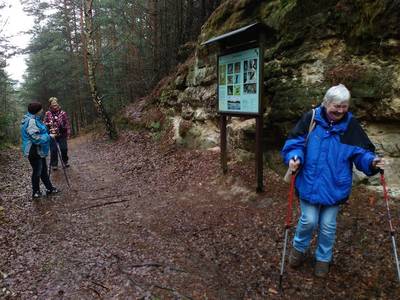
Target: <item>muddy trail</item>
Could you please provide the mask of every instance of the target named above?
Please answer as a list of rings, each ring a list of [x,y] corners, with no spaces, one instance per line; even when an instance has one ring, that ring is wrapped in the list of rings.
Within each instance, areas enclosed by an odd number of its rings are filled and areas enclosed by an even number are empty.
[[[400,291],[396,278],[385,208],[382,197],[359,187],[355,188],[349,204],[342,207],[338,220],[338,235],[331,272],[327,280],[316,279],[312,274],[312,258],[299,270],[285,269],[284,294],[278,294],[279,267],[283,243],[284,223],[288,186],[272,171],[266,170],[266,192],[259,194],[254,193],[254,163],[231,163],[229,174],[224,176],[220,173],[218,152],[180,149],[172,145],[159,145],[146,133],[128,132],[113,144],[102,139],[85,136],[70,141],[71,167],[67,170],[72,189],[67,188],[61,169],[52,174],[53,183],[62,190],[61,194],[30,201],[30,166],[20,155],[18,149],[5,151],[0,154],[0,207],[0,288],[0,298],[11,299],[291,299],[399,299]],[[392,202],[392,211],[395,227],[400,228],[398,203]]]

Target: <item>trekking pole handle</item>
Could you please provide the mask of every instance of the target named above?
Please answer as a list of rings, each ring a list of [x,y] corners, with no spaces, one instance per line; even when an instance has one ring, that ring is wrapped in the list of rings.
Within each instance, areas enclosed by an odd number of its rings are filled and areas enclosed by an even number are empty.
[[[293,158],[293,161],[296,162],[298,158],[296,154]],[[297,170],[292,170],[291,174],[293,175],[291,176],[295,175]]]

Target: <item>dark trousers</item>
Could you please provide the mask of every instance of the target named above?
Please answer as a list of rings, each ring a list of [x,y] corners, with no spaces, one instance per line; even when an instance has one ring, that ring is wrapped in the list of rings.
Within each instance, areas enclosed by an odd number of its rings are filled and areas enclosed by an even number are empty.
[[[47,190],[51,190],[53,187],[49,178],[48,173],[46,161],[46,159],[39,156],[35,145],[32,145],[28,158],[30,163],[32,167],[32,189],[33,193],[39,192],[40,190],[40,179],[41,179]]]
[[[50,157],[50,166],[57,166],[58,164],[58,154],[57,143],[61,153],[61,159],[65,165],[68,161],[68,151],[67,138],[65,137],[56,137],[55,139],[51,139],[50,146],[50,152],[51,150]]]

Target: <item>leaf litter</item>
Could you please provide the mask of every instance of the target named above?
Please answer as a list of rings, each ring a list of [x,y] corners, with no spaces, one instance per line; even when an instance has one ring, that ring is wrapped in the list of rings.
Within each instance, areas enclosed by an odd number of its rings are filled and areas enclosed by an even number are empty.
[[[286,266],[283,283],[283,295],[279,291],[278,284],[288,188],[279,175],[270,170],[265,170],[265,193],[255,194],[254,162],[230,162],[228,175],[221,175],[219,163],[219,154],[215,151],[184,149],[169,143],[161,144],[153,140],[148,133],[126,132],[118,141],[111,143],[101,138],[89,136],[80,137],[71,141],[71,167],[67,171],[72,187],[68,189],[61,170],[52,173],[53,183],[62,190],[61,194],[36,201],[30,201],[30,166],[15,148],[0,153],[0,275],[0,299],[95,299],[99,298],[138,299],[259,299],[326,298],[395,299],[400,293],[396,275],[384,203],[381,196],[356,186],[348,205],[343,206],[338,217],[337,239],[331,271],[327,280],[316,279],[312,274],[314,262],[309,258],[302,269],[293,270]],[[399,204],[393,200],[392,211],[395,228],[399,228]]]

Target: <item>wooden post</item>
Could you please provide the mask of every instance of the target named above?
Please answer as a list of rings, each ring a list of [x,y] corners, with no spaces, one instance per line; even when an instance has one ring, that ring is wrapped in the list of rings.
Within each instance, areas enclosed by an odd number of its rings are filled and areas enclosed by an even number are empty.
[[[261,32],[259,38],[259,47],[260,51],[259,58],[260,62],[259,65],[260,67],[258,71],[259,81],[259,106],[259,114],[256,118],[256,169],[257,185],[256,192],[259,193],[264,191],[263,182],[263,117],[265,108],[264,89],[264,55],[265,43],[266,37],[264,32]]]
[[[221,159],[221,163],[223,174],[227,174],[227,116],[225,115],[220,115],[220,143]]]
[[[259,193],[263,191],[263,154],[262,147],[263,141],[262,137],[263,123],[263,116],[261,115],[256,117],[256,171],[257,185],[256,192]]]

